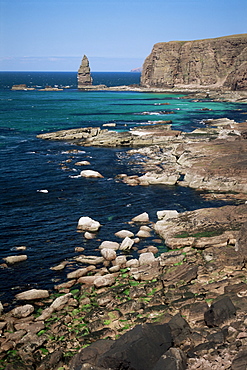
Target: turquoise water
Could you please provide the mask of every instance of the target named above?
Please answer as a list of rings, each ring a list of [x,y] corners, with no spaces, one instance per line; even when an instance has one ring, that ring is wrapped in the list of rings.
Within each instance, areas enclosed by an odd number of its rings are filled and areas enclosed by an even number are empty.
[[[12,300],[17,292],[33,287],[52,289],[54,283],[65,281],[67,272],[78,267],[74,264],[59,273],[49,269],[64,260],[70,260],[78,254],[74,251],[75,247],[83,246],[87,255],[98,253],[99,240],[86,241],[76,229],[78,219],[82,216],[88,216],[100,222],[102,226],[97,238],[101,240],[116,240],[114,233],[123,228],[131,228],[127,223],[132,217],[143,212],[148,212],[152,221],[156,222],[156,211],[164,209],[175,209],[180,212],[208,206],[215,206],[222,203],[205,202],[196,191],[176,186],[163,186],[133,187],[117,182],[115,178],[119,173],[140,174],[141,170],[138,165],[130,165],[124,148],[84,148],[64,143],[43,141],[36,138],[37,133],[78,127],[101,126],[106,123],[115,122],[118,130],[126,130],[137,125],[146,124],[150,121],[172,120],[174,128],[187,131],[204,126],[203,119],[225,117],[232,118],[238,121],[243,120],[245,106],[240,104],[209,102],[211,101],[193,102],[183,99],[181,95],[131,92],[79,92],[73,84],[70,88],[60,92],[20,91],[12,91],[6,87],[16,83],[30,83],[30,74],[22,72],[19,82],[14,82],[14,75],[1,73],[0,106],[0,144],[1,166],[0,184],[1,202],[0,214],[1,236],[0,252],[2,259],[8,255],[23,254],[15,249],[23,245],[27,247],[28,260],[7,268],[0,268],[0,301],[5,302]],[[69,85],[76,74],[39,74],[31,73],[33,84],[44,85],[54,80],[58,86]],[[101,172],[105,178],[96,180],[79,178],[80,168],[74,163],[87,159],[91,164],[88,168]],[[110,77],[112,83],[121,77],[126,84],[133,83],[133,74],[96,76],[100,82]],[[139,249],[153,241],[147,240],[140,243]],[[37,192],[46,189],[48,193]],[[211,111],[201,111],[205,108]]]

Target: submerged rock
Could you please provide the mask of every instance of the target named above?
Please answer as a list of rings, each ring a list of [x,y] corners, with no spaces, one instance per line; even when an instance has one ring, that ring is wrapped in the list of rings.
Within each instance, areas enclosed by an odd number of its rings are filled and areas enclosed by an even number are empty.
[[[5,258],[3,258],[8,264],[12,264],[20,262],[27,260],[27,255],[17,255],[15,256],[9,256]]]

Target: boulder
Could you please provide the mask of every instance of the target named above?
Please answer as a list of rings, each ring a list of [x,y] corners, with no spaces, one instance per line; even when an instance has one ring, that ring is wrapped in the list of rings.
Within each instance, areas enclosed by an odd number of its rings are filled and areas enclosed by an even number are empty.
[[[4,309],[2,304],[0,300],[0,315],[1,315]]]
[[[120,255],[116,257],[115,261],[113,261],[113,264],[116,265],[122,266],[126,264],[127,260],[125,255]]]
[[[27,305],[17,307],[15,308],[10,312],[12,316],[16,317],[17,318],[24,318],[28,316],[34,311],[34,307],[32,305],[28,304],[25,304]]]
[[[86,268],[82,268],[78,269],[74,271],[67,274],[67,279],[76,279],[87,274],[88,273],[88,269]]]
[[[52,308],[52,309],[57,311],[64,307],[64,305],[68,303],[69,299],[73,296],[72,295],[71,293],[68,293],[64,295],[56,298],[51,305],[50,308]]]
[[[142,325],[138,325],[134,328],[123,335],[113,343],[109,350],[107,351],[98,358],[96,365],[108,369],[130,369],[135,370],[152,369],[161,356],[172,346],[172,340],[168,324],[158,325],[144,324]]]
[[[17,294],[16,297],[17,300],[32,300],[48,298],[49,297],[49,293],[48,290],[34,289],[30,289],[32,290],[25,291]]]
[[[134,233],[128,230],[121,230],[117,232],[116,231],[115,236],[116,236],[122,239],[123,239],[128,236],[129,238],[134,237]]]
[[[104,241],[100,244],[99,249],[105,249],[105,248],[114,250],[118,250],[119,248],[119,243],[110,241]]]
[[[126,267],[130,268],[133,267],[139,267],[140,263],[139,265],[139,260],[137,259],[131,259],[126,262]]]
[[[96,276],[95,281],[94,279],[94,284],[96,288],[104,287],[106,286],[110,286],[114,284],[115,282],[115,275],[113,274],[109,274],[101,276]]]
[[[163,354],[155,365],[152,369],[153,370],[160,370],[164,369],[171,370],[185,370],[187,367],[187,357],[185,353],[181,350],[178,348],[171,348]]]
[[[127,235],[127,237],[125,237],[121,244],[119,249],[122,250],[126,250],[131,249],[134,243],[134,240],[130,239]]]
[[[142,238],[147,238],[151,236],[150,232],[146,230],[140,229],[136,235],[137,237]]]
[[[231,370],[244,370],[246,369],[247,359],[247,349],[242,349],[244,350],[240,350],[234,358],[232,363]]]
[[[148,223],[149,221],[149,216],[147,212],[145,212],[141,214],[136,216],[133,218],[132,219],[133,222]]]
[[[204,318],[205,322],[208,327],[213,327],[218,326],[227,320],[235,316],[236,312],[236,309],[231,300],[228,296],[224,296],[224,297],[212,304],[210,308],[204,313]]]
[[[94,364],[96,364],[100,355],[101,355],[108,351],[114,342],[113,340],[109,339],[103,339],[92,343],[91,345],[83,349],[74,356],[70,364],[70,369],[76,370],[80,370],[84,368],[85,370],[89,370],[90,369],[94,370],[95,368]]]
[[[179,346],[187,340],[191,333],[191,329],[189,325],[179,313],[172,317],[172,319],[168,322],[171,331],[171,335],[173,339],[173,342],[175,346]]]
[[[2,259],[5,260],[6,263],[11,264],[17,263],[20,262],[27,260],[27,255],[17,255],[13,256],[9,256],[5,258]]]
[[[98,231],[101,226],[99,222],[92,219],[92,218],[85,216],[84,216],[79,219],[77,228],[83,231],[96,232]]]
[[[80,172],[80,176],[82,177],[89,178],[103,178],[103,177],[99,172],[92,170],[84,170]]]
[[[104,258],[107,261],[111,261],[116,259],[116,254],[115,250],[108,248],[105,248],[101,249],[101,254]]]
[[[90,232],[87,232],[87,230],[84,234],[85,239],[90,240],[95,238],[95,234]]]
[[[155,263],[155,258],[153,253],[152,252],[148,252],[146,253],[142,253],[139,258],[139,260],[140,266],[145,265],[149,265],[153,263],[154,261]]]

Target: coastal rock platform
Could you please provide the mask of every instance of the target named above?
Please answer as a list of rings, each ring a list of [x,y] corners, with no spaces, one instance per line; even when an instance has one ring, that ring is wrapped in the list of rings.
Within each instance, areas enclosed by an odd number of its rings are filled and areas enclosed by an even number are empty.
[[[221,193],[233,192],[247,194],[247,121],[240,123],[227,119],[221,119],[209,120],[205,122],[205,128],[195,130],[189,133],[185,133],[171,129],[170,120],[162,124],[147,125],[122,132],[92,127],[66,130],[38,135],[38,138],[49,140],[60,140],[74,143],[84,146],[125,147],[133,148],[128,153],[130,160],[141,166],[143,174],[134,176],[118,175],[118,179],[133,186],[140,185],[158,184],[188,186],[195,189]]]

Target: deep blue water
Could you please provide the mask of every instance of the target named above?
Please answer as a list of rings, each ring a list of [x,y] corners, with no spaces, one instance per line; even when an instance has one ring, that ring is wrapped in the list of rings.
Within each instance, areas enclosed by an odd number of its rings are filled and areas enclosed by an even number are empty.
[[[49,269],[64,260],[70,260],[78,254],[73,250],[79,246],[84,247],[87,255],[98,253],[97,248],[102,240],[116,240],[114,233],[122,228],[137,229],[127,224],[130,219],[143,212],[148,212],[152,221],[156,221],[156,211],[164,209],[175,209],[179,212],[222,204],[204,201],[196,191],[178,186],[165,186],[131,187],[116,181],[115,176],[121,173],[136,174],[141,172],[141,168],[129,164],[125,149],[93,148],[84,148],[64,143],[43,141],[36,138],[38,133],[76,127],[101,126],[105,123],[115,122],[119,130],[127,130],[131,127],[151,121],[172,119],[174,128],[189,131],[194,128],[203,126],[202,120],[206,118],[228,117],[239,121],[243,120],[244,105],[231,103],[201,102],[197,103],[181,99],[181,95],[129,92],[81,92],[76,90],[76,73],[1,72],[0,95],[0,145],[1,167],[0,186],[1,202],[0,215],[1,233],[0,258],[21,253],[14,248],[21,246],[27,246],[28,260],[4,269],[0,267],[0,301],[5,302],[12,300],[17,292],[33,287],[44,288],[52,288],[55,283],[64,281],[69,270],[78,267],[74,264],[59,273]],[[138,83],[140,75],[133,73],[98,73],[93,76],[95,82],[115,85]],[[87,242],[76,228],[78,220],[81,216],[88,216],[100,222],[102,226],[97,238]],[[57,85],[71,87],[60,92],[22,91],[10,91],[12,84],[26,83],[30,87],[31,83],[36,86]],[[74,163],[87,159],[91,164],[88,168],[100,171],[105,178],[92,180],[77,177],[81,169]],[[162,114],[163,110],[175,112],[172,114]],[[49,193],[41,193],[36,190],[46,189]],[[151,240],[140,243],[140,249]],[[202,107],[212,109],[211,111],[201,111]],[[161,105],[167,102],[171,105]]]

